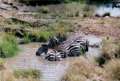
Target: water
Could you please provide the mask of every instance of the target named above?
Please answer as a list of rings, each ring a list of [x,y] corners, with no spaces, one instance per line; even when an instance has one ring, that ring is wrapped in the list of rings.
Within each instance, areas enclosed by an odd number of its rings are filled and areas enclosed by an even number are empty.
[[[111,13],[109,14],[113,17],[120,17],[120,8],[114,7],[113,9],[112,4],[105,4],[107,5],[102,5],[97,8],[95,12],[95,14],[99,14],[101,16],[106,13]]]
[[[93,60],[98,57],[100,57],[102,52],[101,48],[102,38],[91,35],[88,35],[84,37],[89,41],[89,46],[90,44],[89,50],[86,54],[86,56],[89,60]],[[93,45],[97,45],[99,47],[90,47]]]
[[[26,69],[31,68],[40,70],[41,74],[42,72],[42,76],[40,80],[41,81],[60,81],[61,79],[64,75],[69,66],[71,60],[73,60],[79,57],[68,58],[61,61],[54,62],[50,62],[46,60],[43,59],[45,58],[37,57],[35,54],[35,53],[40,46],[40,43],[32,43],[30,44],[24,45],[20,45],[21,50],[22,50],[19,55],[14,58],[8,59],[8,62],[7,60],[8,67],[15,69]],[[101,52],[100,48],[90,47],[88,48],[91,49],[86,53],[86,57],[87,55],[88,59],[91,59],[100,55],[100,50]],[[95,37],[97,36],[88,35],[83,37],[89,40],[88,41],[90,42],[90,46],[91,45],[97,44],[100,45],[101,42],[101,38]],[[76,36],[72,35],[76,38],[77,37],[79,37],[80,34],[75,34]],[[70,39],[68,40],[72,40],[74,39]]]
[[[8,59],[7,63],[8,67],[12,68],[13,69],[28,69],[30,68],[39,70],[42,74],[42,78],[41,76],[40,81],[60,81],[61,77],[62,78],[66,71],[68,67],[68,61],[63,60],[63,61],[54,62],[50,62],[46,60],[43,59],[45,58],[37,57],[35,54],[35,53],[39,47],[41,45],[38,43],[33,43],[25,45],[20,45],[21,50],[22,50],[18,56],[14,58]]]

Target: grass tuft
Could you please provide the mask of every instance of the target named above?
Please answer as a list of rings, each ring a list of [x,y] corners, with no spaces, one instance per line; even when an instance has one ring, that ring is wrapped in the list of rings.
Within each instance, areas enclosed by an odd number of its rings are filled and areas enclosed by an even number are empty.
[[[91,81],[100,81],[98,78],[100,75],[101,77],[104,71],[100,68],[91,63],[86,59],[84,57],[80,57],[79,59],[73,61],[70,66],[67,72],[63,78],[62,81],[88,81],[86,80]]]
[[[18,45],[15,37],[11,35],[6,34],[2,34],[0,38],[0,57],[3,58],[11,57],[16,55],[18,51]]]
[[[35,79],[36,78],[40,78],[40,71],[39,70],[31,69],[25,69],[27,70],[22,69],[20,70],[15,70],[14,72],[14,76],[17,78],[29,78],[30,77]]]
[[[12,70],[7,67],[5,67],[5,64],[1,64],[6,68],[3,69],[2,70],[0,66],[0,81],[40,81],[41,75],[40,71],[35,69],[28,69],[16,70]],[[3,61],[3,60],[2,59],[2,61]]]
[[[108,77],[110,80],[108,81],[120,81],[120,60],[118,59],[112,59],[112,60],[108,62],[105,66],[105,69],[107,73]]]
[[[118,41],[119,42],[114,42],[116,41],[111,38],[107,37],[106,39],[103,39],[102,48],[103,56],[104,56],[110,59],[115,58],[120,58],[120,42]]]

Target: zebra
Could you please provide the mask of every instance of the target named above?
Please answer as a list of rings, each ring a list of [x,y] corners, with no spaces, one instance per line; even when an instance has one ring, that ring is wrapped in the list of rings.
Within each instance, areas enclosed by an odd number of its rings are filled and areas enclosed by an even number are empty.
[[[59,51],[58,53],[57,51],[53,49],[49,49],[49,50],[45,58],[46,59],[49,61],[60,61],[62,59],[60,53],[59,55]]]
[[[54,48],[60,44],[60,43],[57,37],[50,37],[49,42],[48,40],[48,44],[49,48]]]
[[[40,56],[42,53],[47,54],[49,48],[50,50],[52,47],[52,49],[56,47],[58,44],[59,46],[59,42],[57,38],[55,37],[51,37],[48,42],[48,44],[42,44],[40,48],[37,50],[36,55],[36,56]]]
[[[48,48],[49,48],[47,44],[42,44],[40,48],[37,50],[36,55],[37,56],[41,56],[42,53],[47,54],[48,50]]]
[[[64,35],[58,34],[58,35],[51,37],[50,38],[48,42],[49,49],[50,48],[54,48],[59,45],[66,40],[66,36]]]
[[[88,41],[85,41],[85,42],[81,40],[76,40],[71,44],[70,45],[67,50],[68,50],[68,56],[72,57],[75,56],[79,56],[83,54],[88,51]]]
[[[60,49],[62,50],[57,50],[55,47],[59,45],[60,43],[61,45],[61,42],[59,38],[60,37],[51,37],[48,42],[48,44],[44,44],[40,47],[36,53],[36,56],[40,56],[43,52],[45,55],[45,59],[47,59],[49,61],[59,61],[64,58],[67,58],[68,55],[70,57],[79,56],[83,54],[89,50],[88,48],[89,44],[89,42],[87,40],[83,39],[78,39],[74,40],[71,44],[67,46],[67,49],[66,47],[64,48],[68,50]]]
[[[56,47],[62,43],[65,39],[66,38],[62,37],[59,33],[57,36],[50,37],[50,38],[47,44],[42,44],[41,47],[37,50],[36,55],[36,56],[40,56],[42,53],[47,54],[49,48],[50,49],[55,49],[55,47]],[[59,53],[62,54],[64,53]]]
[[[67,58],[67,53],[66,52],[62,50],[59,50],[57,51],[58,53],[61,57],[62,58]]]

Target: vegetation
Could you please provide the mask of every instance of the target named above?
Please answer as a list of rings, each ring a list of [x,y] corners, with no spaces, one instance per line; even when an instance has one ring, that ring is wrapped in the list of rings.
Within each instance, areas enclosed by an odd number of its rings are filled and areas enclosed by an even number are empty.
[[[77,2],[86,2],[83,0],[18,0],[19,2],[24,3],[28,5],[41,5],[54,4],[65,3],[74,2],[72,1]]]
[[[16,55],[18,51],[18,45],[15,37],[11,35],[5,34],[1,34],[0,41],[0,57],[3,58],[11,57]]]
[[[0,70],[2,70],[6,67],[4,67],[5,62],[1,57],[0,60]]]
[[[41,5],[54,4],[64,3],[77,2],[81,2],[84,3],[82,2],[87,3],[92,4],[90,3],[95,4],[102,4],[100,3],[104,4],[102,3],[108,3],[114,1],[112,0],[18,0],[19,2],[24,3],[28,5]]]
[[[6,67],[5,62],[3,64],[3,59],[0,59],[0,78],[1,76],[0,81],[40,81],[41,75],[40,71],[35,69],[29,69],[25,70],[27,69],[17,70],[11,70],[11,69]]]
[[[90,17],[93,16],[94,8],[97,8],[93,5],[88,5],[85,3],[94,4],[108,3],[112,0],[17,0],[28,5],[34,5],[32,6],[40,5],[44,5],[39,7],[38,11],[34,14],[31,12],[30,14],[28,13],[31,18],[31,22],[28,17],[28,20],[13,18],[8,18],[10,19],[0,17],[1,22],[0,23],[0,28],[1,28],[5,29],[3,32],[5,32],[8,34],[1,34],[0,41],[0,78],[1,76],[0,81],[39,81],[39,78],[41,78],[41,73],[39,70],[33,69],[25,69],[11,70],[5,67],[3,58],[11,57],[16,55],[19,49],[18,50],[18,45],[16,39],[17,36],[21,39],[23,39],[24,43],[35,42],[46,42],[51,36],[55,36],[59,34],[63,36],[67,36],[69,33],[74,32],[76,26],[80,28],[81,28],[82,32],[84,32],[87,34],[95,32],[96,36],[102,33],[106,35],[106,29],[108,28],[107,34],[113,35],[114,36],[113,32],[109,32],[113,29],[108,29],[112,27],[119,30],[119,19],[108,17],[110,18],[102,18]],[[84,57],[82,56],[70,62],[70,65],[65,75],[62,79],[64,81],[120,81],[120,59],[119,61],[120,55],[120,42],[112,39],[113,38],[108,37],[103,40],[102,45],[102,53],[101,57],[95,59],[96,63],[98,64],[93,63]],[[39,22],[39,20],[34,22],[34,18],[37,19],[41,18],[44,21],[40,20]],[[75,22],[72,22],[71,20],[76,18]],[[15,33],[20,33],[18,34],[23,36],[21,37],[20,37]],[[9,28],[7,33],[5,28]],[[49,4],[56,4],[54,5],[47,5]],[[20,31],[21,29],[26,31]],[[63,3],[64,4],[59,4],[59,3]],[[32,16],[33,18],[33,23],[32,20]],[[73,27],[73,23],[75,23],[74,25]],[[89,31],[91,32],[87,32],[87,30]],[[117,23],[115,24],[112,23]],[[70,23],[69,22],[70,19]]]
[[[60,19],[68,18],[79,17],[83,17],[84,14],[88,17],[93,15],[94,8],[97,8],[93,5],[88,5],[84,3],[82,4],[83,3],[72,2],[70,3],[65,4],[53,5],[41,6],[38,10],[37,12],[39,13],[33,15],[34,17],[39,18],[50,18],[57,19],[60,18],[58,19],[62,18]]]
[[[54,22],[50,22],[50,23],[45,22],[45,24],[44,25],[36,26],[32,24],[29,24],[29,22],[25,22],[20,20],[21,19],[13,18],[11,19],[13,20],[9,19],[11,20],[7,19],[9,20],[6,19],[0,23],[2,25],[1,28],[3,28],[3,32],[9,33],[15,36],[15,37],[22,38],[23,38],[24,43],[35,42],[45,42],[50,38],[48,37],[54,36],[60,33],[62,35],[66,36],[68,33],[73,32],[73,26],[72,24],[65,21],[64,22],[60,20],[60,19]],[[39,25],[39,22],[38,23]]]
[[[67,72],[63,78],[62,81],[84,81],[88,80],[93,81],[98,81],[102,79],[100,78],[98,78],[100,75],[101,77],[104,72],[102,69],[89,62],[88,60],[83,57],[81,57],[78,59],[73,61],[70,66]]]
[[[95,59],[96,61],[99,65],[99,66],[103,66],[105,64],[110,60],[118,58],[120,58],[120,42],[116,40],[112,40],[114,39],[110,37],[107,37],[103,39],[102,44],[102,55],[99,57],[98,57]]]
[[[86,59],[82,57],[81,57],[78,59],[73,61],[70,66],[68,70],[67,71],[67,72],[64,77],[63,77],[61,81],[84,81],[88,80],[93,81],[119,81],[120,79],[120,60],[118,59],[113,59],[109,61],[109,62],[105,64],[103,68],[100,67],[95,65],[94,63],[90,62]]]
[[[96,62],[99,63],[100,66],[102,65],[102,69],[101,67],[95,65],[99,65],[94,62],[92,62],[85,58],[84,57],[80,57],[80,58],[75,60],[70,63],[70,66],[65,75],[62,79],[61,81],[84,81],[88,80],[93,81],[119,81],[120,79],[120,58],[119,60],[120,56],[120,44],[119,44],[120,42],[109,37],[107,37],[107,38],[103,40],[102,46],[103,54],[101,57],[97,58],[96,57]]]
[[[12,17],[10,18],[6,21],[10,24],[13,24],[16,25],[14,24],[27,26],[31,26],[33,25],[29,22],[25,21]]]
[[[102,48],[103,54],[103,56],[107,57],[111,59],[116,58],[120,58],[120,42],[118,40],[118,42],[109,37],[107,37],[107,38],[103,40]]]
[[[120,81],[120,60],[118,59],[112,59],[112,60],[108,62],[105,66],[105,69],[107,73],[106,75],[108,76],[109,80],[110,81]]]
[[[34,79],[39,79],[40,78],[40,74],[41,74],[39,70],[31,69],[25,69],[27,70],[22,69],[20,70],[15,70],[14,72],[14,76],[17,78],[29,78],[30,77]]]
[[[36,28],[33,28],[30,30],[31,31],[27,33],[27,31],[24,35],[24,41],[25,43],[34,42],[44,42],[48,41],[49,38],[53,36],[58,36],[56,35],[61,34],[61,36],[67,36],[68,33],[73,32],[73,28],[71,24],[66,22],[58,21],[58,22],[47,25],[49,26],[44,26],[40,28],[34,29]]]

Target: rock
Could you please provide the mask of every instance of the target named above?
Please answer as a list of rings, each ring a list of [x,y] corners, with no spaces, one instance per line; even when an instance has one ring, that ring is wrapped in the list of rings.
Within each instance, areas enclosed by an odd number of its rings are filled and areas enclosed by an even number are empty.
[[[111,16],[109,12],[107,12],[103,14],[102,15],[98,13],[95,14],[95,17],[110,17]]]
[[[110,17],[110,13],[108,12],[106,13],[105,13],[101,16],[104,17]]]
[[[102,17],[98,14],[95,14],[95,17]]]

